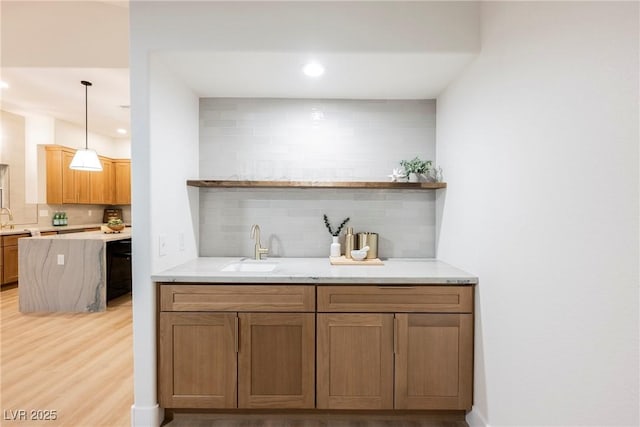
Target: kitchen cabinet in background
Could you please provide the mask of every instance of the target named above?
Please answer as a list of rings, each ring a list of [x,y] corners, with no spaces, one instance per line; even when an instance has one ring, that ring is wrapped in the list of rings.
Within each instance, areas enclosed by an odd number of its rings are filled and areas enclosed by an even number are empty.
[[[1,236],[1,246],[2,252],[1,254],[2,260],[1,264],[2,268],[2,279],[1,283],[2,285],[14,283],[18,281],[18,239],[25,237],[30,237],[30,233],[26,233],[22,234],[16,234]]]
[[[46,153],[46,191],[48,204],[121,204],[131,204],[130,189],[130,160],[122,159],[113,159],[99,155],[104,170],[97,172],[91,172],[74,170],[69,168],[76,150],[71,148],[55,145],[46,145],[45,149]]]
[[[131,203],[131,165],[129,160],[118,159],[114,161],[113,165],[114,169],[114,187],[115,191],[113,203],[117,205],[126,205]]]

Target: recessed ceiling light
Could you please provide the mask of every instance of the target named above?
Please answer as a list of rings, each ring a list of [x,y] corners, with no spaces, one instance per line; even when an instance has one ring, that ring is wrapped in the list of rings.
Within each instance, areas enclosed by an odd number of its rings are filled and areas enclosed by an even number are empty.
[[[4,81],[0,81],[0,89],[5,89],[9,88],[9,84],[8,83]]]
[[[310,62],[303,67],[303,70],[304,74],[310,77],[318,77],[324,74],[325,69],[322,65],[316,62]]]
[[[127,130],[123,128],[118,128],[117,131],[118,134],[125,135],[127,134]]]

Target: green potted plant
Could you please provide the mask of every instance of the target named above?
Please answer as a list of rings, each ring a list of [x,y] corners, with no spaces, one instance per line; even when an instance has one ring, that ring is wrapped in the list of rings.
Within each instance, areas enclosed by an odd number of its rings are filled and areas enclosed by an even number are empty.
[[[409,180],[409,182],[417,182],[420,180],[420,176],[425,174],[430,168],[432,164],[432,160],[422,160],[417,156],[410,160],[401,160],[400,164],[404,169],[405,173]]]

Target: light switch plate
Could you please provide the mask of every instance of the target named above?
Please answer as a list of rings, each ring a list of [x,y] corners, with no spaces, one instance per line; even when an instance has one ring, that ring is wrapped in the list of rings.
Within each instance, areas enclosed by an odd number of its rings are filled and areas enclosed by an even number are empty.
[[[64,254],[58,254],[57,257],[57,264],[60,265],[65,265]]]
[[[48,210],[46,209],[42,209],[40,210],[39,211],[39,216],[42,217],[46,217],[50,216],[48,214]]]

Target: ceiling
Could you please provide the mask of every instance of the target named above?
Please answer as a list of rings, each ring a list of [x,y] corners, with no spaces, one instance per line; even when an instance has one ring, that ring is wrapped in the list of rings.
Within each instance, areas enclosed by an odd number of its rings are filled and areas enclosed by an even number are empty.
[[[0,78],[9,84],[9,89],[2,89],[2,109],[22,115],[43,115],[70,122],[85,128],[85,86],[79,82],[84,79],[93,83],[87,90],[88,110],[88,123],[89,131],[115,138],[129,138],[128,134],[124,135],[117,133],[117,128],[123,128],[128,131],[130,122],[129,101],[129,68],[19,68],[10,67],[1,69]]]
[[[317,53],[311,54],[292,52],[180,52],[161,54],[170,68],[187,83],[199,97],[254,97],[299,98],[370,99],[435,99],[476,55],[471,53],[440,53],[434,54],[404,53]],[[323,76],[316,78],[307,77],[301,70],[308,61],[320,62],[326,70]]]
[[[149,18],[148,28],[131,28],[131,37],[151,35],[165,38],[156,42],[174,47],[159,50],[154,56],[164,62],[200,97],[265,97],[395,99],[427,99],[437,97],[479,52],[478,11],[464,2],[268,2],[148,2],[96,1],[74,2],[61,1],[31,2],[2,0],[1,5],[2,66],[0,78],[11,86],[1,92],[2,108],[21,114],[43,114],[84,126],[84,89],[79,80],[91,80],[94,85],[89,88],[89,130],[119,139],[116,128],[129,128],[129,111],[120,107],[129,104],[129,20],[132,13]],[[327,71],[322,78],[310,79],[302,74],[301,68],[310,58],[322,62]]]

